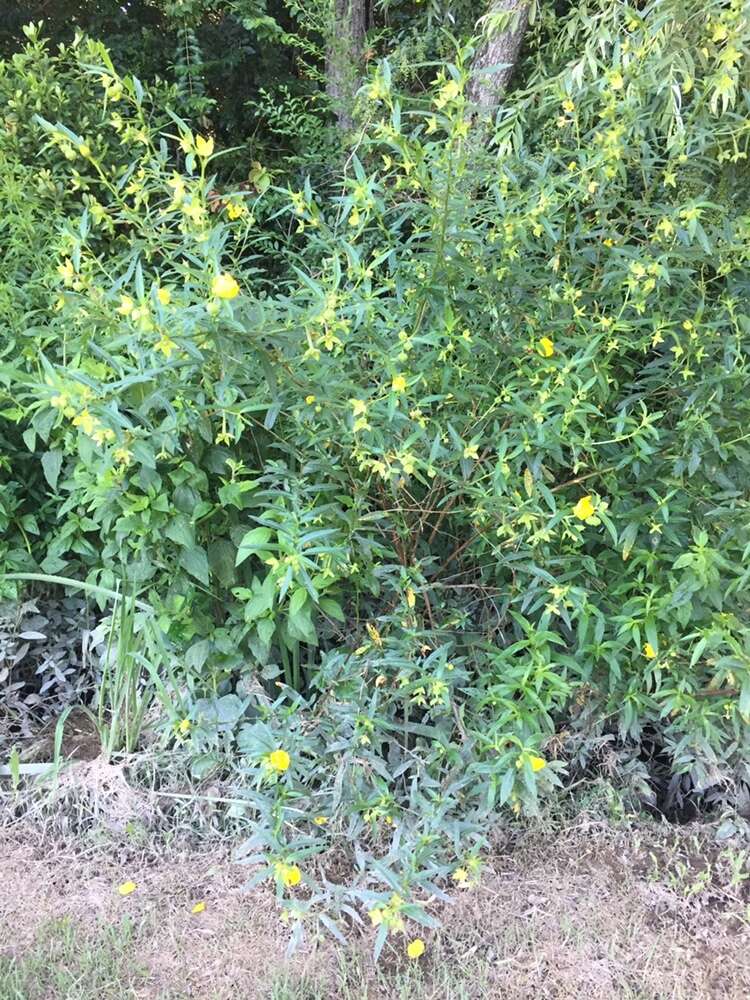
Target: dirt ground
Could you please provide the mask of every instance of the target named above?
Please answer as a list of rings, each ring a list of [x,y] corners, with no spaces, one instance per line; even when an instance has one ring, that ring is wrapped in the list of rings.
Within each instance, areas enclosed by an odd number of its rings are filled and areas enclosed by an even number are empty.
[[[364,936],[345,949],[331,941],[310,941],[288,960],[285,956],[288,933],[269,889],[242,890],[248,870],[234,863],[225,846],[189,851],[120,852],[111,843],[83,849],[41,837],[33,826],[1,831],[2,887],[0,894],[0,1000],[100,1000],[104,997],[169,1000],[242,998],[275,1000],[428,998],[524,998],[683,998],[693,1000],[750,996],[750,866],[747,848],[715,845],[711,828],[640,824],[616,827],[581,817],[564,830],[539,830],[489,859],[478,887],[457,892],[456,903],[443,909],[441,930],[425,935],[426,951],[418,963],[407,963],[401,947],[385,952],[378,970],[370,963],[371,937]],[[138,888],[123,898],[117,886],[130,879]],[[105,982],[101,977],[102,954],[111,965]],[[90,966],[77,969],[88,949]],[[202,913],[191,913],[196,902],[206,903]]]

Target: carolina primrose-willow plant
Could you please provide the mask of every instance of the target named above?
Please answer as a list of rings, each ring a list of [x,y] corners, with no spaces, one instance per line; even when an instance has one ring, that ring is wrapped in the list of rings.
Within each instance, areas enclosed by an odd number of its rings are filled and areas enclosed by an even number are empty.
[[[464,96],[471,49],[437,69],[434,90],[418,99],[393,92],[387,60],[375,68],[362,92],[363,137],[343,167],[339,198],[267,185],[217,199],[213,191],[214,144],[179,120],[157,135],[141,85],[96,65],[103,103],[119,93],[118,109],[94,136],[43,120],[46,139],[76,166],[83,212],[64,224],[49,285],[55,308],[12,373],[26,445],[39,453],[59,510],[32,554],[49,573],[63,569],[108,586],[121,560],[140,579],[172,643],[185,648],[179,730],[200,768],[236,765],[256,830],[243,853],[274,881],[295,941],[314,919],[336,934],[369,912],[379,948],[412,921],[432,924],[425,901],[477,881],[487,825],[502,807],[531,814],[569,769],[585,766],[608,733],[632,756],[647,733],[700,791],[749,780],[750,642],[747,617],[750,231],[748,180],[750,24],[741,4],[664,0],[640,11],[625,4],[589,3],[567,15],[560,31],[542,32],[524,77],[490,126],[474,118]],[[354,872],[343,885],[328,879],[318,856],[331,846],[350,851]],[[112,129],[120,142],[122,166],[102,158]]]

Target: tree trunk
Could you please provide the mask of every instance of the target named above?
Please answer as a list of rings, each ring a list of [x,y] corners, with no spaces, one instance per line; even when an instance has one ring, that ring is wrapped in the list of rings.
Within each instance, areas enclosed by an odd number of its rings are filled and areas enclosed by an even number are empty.
[[[493,0],[486,16],[489,23],[489,37],[477,48],[472,65],[472,76],[467,89],[467,97],[482,111],[488,111],[498,104],[512,76],[528,24],[530,0]],[[504,65],[489,74],[480,71],[497,64]]]
[[[326,56],[326,91],[332,102],[339,127],[343,130],[349,130],[353,125],[352,112],[355,95],[361,83],[361,62],[367,22],[367,0],[333,0],[333,18]]]

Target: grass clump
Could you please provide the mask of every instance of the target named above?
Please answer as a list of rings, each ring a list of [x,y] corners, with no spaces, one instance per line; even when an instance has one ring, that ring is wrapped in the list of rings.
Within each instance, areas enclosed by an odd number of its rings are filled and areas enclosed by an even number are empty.
[[[134,948],[134,934],[132,924],[126,918],[118,925],[103,927],[95,937],[85,934],[67,917],[51,920],[41,928],[34,948],[21,958],[0,958],[0,997],[4,1000],[48,1000],[53,997],[58,1000],[118,1000],[141,995],[140,990],[147,977]]]

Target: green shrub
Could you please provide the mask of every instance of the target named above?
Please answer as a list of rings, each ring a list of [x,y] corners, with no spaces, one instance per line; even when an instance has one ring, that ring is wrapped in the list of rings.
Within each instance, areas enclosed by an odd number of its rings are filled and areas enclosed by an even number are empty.
[[[528,812],[611,733],[634,754],[647,734],[699,790],[749,778],[750,638],[747,627],[748,349],[748,22],[739,4],[663,1],[643,13],[623,5],[590,3],[566,16],[563,30],[541,32],[535,67],[489,130],[471,118],[463,96],[470,49],[439,68],[433,91],[417,99],[393,92],[387,61],[377,66],[361,95],[371,122],[342,169],[338,198],[276,188],[257,164],[250,190],[229,195],[215,213],[213,144],[176,118],[166,130],[141,87],[100,64],[90,70],[122,93],[117,122],[103,114],[96,135],[70,129],[39,108],[50,152],[70,149],[86,187],[78,217],[69,214],[56,241],[55,304],[16,352],[18,420],[55,496],[34,554],[43,568],[109,586],[123,573],[142,586],[181,658],[180,705],[189,702],[189,744],[201,771],[233,761],[243,771],[257,831],[245,850],[275,880],[298,936],[308,914],[327,923],[370,910],[381,942],[407,918],[431,922],[423,904],[453,870],[459,884],[473,881],[488,823],[501,807]],[[343,887],[315,874],[312,858],[332,844],[354,844],[355,876]]]

